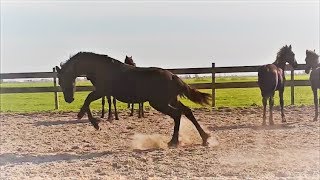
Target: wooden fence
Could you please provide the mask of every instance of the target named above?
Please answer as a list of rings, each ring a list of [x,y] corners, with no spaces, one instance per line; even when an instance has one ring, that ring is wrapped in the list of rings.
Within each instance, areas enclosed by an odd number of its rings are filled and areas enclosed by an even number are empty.
[[[216,100],[216,89],[237,88],[253,88],[258,87],[257,82],[247,81],[249,82],[230,82],[216,83],[216,74],[223,73],[243,73],[256,72],[260,66],[243,66],[221,67],[216,67],[214,62],[211,67],[199,68],[190,68],[170,69],[166,69],[175,74],[181,75],[182,74],[211,74],[212,78],[212,83],[201,83],[189,84],[193,87],[199,89],[212,89],[212,107],[216,106],[215,98]],[[53,87],[0,87],[0,94],[13,93],[29,93],[50,92],[54,93],[55,110],[59,108],[58,96],[58,92],[61,92],[61,88],[57,84],[57,75],[54,67],[52,72],[45,72],[23,73],[4,73],[0,74],[0,80],[9,79],[18,79],[41,78],[53,78]],[[294,80],[294,71],[290,66],[286,66],[286,71],[291,71],[291,79],[286,81],[286,86],[291,86],[291,104],[294,105],[294,86],[310,86],[310,82],[307,80]],[[75,91],[92,91],[94,87],[90,86],[77,86]],[[305,70],[305,64],[300,64],[295,70]]]

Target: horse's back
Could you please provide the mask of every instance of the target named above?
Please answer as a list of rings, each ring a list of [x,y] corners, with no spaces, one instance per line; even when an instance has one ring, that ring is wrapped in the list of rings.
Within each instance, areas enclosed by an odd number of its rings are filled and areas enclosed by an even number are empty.
[[[261,90],[262,97],[263,96],[269,96],[275,93],[273,92],[279,89],[281,84],[283,84],[283,78],[282,74],[283,74],[282,70],[273,64],[262,65],[258,70],[258,84]]]
[[[146,68],[142,68],[136,67],[138,68],[131,68],[124,71],[118,75],[114,82],[113,89],[114,93],[120,101],[134,103],[142,102],[150,100],[150,98],[154,98],[156,97],[160,98],[167,97],[169,93],[169,89],[172,88],[173,81],[173,74],[169,71],[159,68],[154,67]]]

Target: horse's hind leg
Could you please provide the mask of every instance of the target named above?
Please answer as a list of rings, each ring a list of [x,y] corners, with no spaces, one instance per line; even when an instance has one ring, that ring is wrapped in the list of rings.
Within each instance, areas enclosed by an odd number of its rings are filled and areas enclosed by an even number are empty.
[[[178,145],[178,140],[180,124],[181,114],[182,114],[181,111],[168,105],[167,103],[162,103],[152,102],[151,100],[150,104],[153,108],[165,114],[170,116],[170,117],[174,119],[174,131],[172,137],[172,138],[168,144],[170,147],[174,146],[174,147]]]
[[[263,97],[262,99],[263,107],[263,123],[262,124],[263,126],[266,125],[266,111],[267,101],[267,97]]]
[[[269,123],[270,125],[274,125],[273,116],[273,112],[274,100],[274,96],[272,96],[274,95],[270,96],[269,101]]]
[[[104,118],[105,111],[104,106],[105,108],[105,96],[103,96],[102,99],[102,107],[101,118]]]
[[[317,89],[313,89],[314,99],[315,112],[315,116],[313,120],[316,121],[317,121],[319,112],[318,108],[319,110],[318,105],[319,107],[320,97],[318,102],[318,94]]]
[[[284,101],[283,96],[284,90],[280,90],[279,93],[280,104],[281,112],[282,122],[286,122],[286,120],[284,112]]]
[[[113,102],[115,113],[115,119],[118,120],[119,120],[117,109],[116,104],[116,98],[113,97]]]
[[[176,107],[180,109],[183,113],[194,125],[199,133],[201,137],[203,142],[202,141],[202,145],[206,146],[207,144],[208,146],[208,142],[207,141],[210,136],[205,132],[195,118],[190,108],[186,106],[179,101],[177,101],[177,105]]]

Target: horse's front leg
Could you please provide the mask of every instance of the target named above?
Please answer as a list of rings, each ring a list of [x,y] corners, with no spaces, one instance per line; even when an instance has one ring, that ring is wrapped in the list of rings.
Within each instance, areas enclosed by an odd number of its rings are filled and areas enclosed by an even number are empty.
[[[317,89],[313,89],[314,99],[315,112],[315,116],[313,120],[316,121],[317,121],[319,112],[318,108],[319,109],[318,105],[319,107],[319,104],[320,98],[318,102],[318,94]]]
[[[283,90],[279,90],[279,94],[280,104],[281,112],[282,122],[286,122],[284,111],[284,101],[283,97],[284,89]]]
[[[131,106],[131,111],[130,116],[133,116],[134,107],[134,103],[132,103]]]
[[[108,104],[108,121],[111,121],[113,117],[112,118],[111,104],[111,96],[107,96]]]
[[[102,107],[101,118],[104,118],[105,110],[104,111],[105,103],[105,96],[103,96],[102,99]]]
[[[87,112],[88,118],[91,123],[94,127],[94,128],[98,130],[100,129],[98,124],[100,120],[96,118],[93,117],[89,107],[91,102],[96,100],[102,97],[103,96],[95,91],[94,91],[90,93],[89,93],[83,105],[78,114],[78,118],[82,118],[85,112]]]
[[[113,97],[113,102],[115,113],[115,119],[118,120],[119,120],[117,109],[116,104],[116,98]]]

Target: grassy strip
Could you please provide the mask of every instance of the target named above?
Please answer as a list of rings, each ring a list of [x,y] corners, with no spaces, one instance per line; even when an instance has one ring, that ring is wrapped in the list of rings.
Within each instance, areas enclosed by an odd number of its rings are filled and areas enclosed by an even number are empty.
[[[0,94],[1,106],[1,112],[30,112],[49,111],[53,111],[54,107],[54,93],[33,93],[27,94]],[[220,89],[216,90],[216,105],[219,107],[224,106],[231,107],[262,106],[260,92],[259,88],[240,88],[238,89]],[[89,92],[76,92],[75,96],[75,100],[73,103],[69,104],[64,101],[62,93],[59,93],[59,111],[78,111]],[[310,87],[295,87],[295,105],[311,105],[313,102],[313,95]],[[53,86],[51,82],[26,82],[22,83],[2,83],[0,87],[48,87]],[[217,82],[231,82],[252,81],[256,81],[257,77],[252,76],[246,77],[236,77],[221,77],[217,78]],[[188,83],[211,83],[211,77],[197,77],[199,78],[184,79]],[[284,94],[285,105],[290,105],[290,88],[287,87]],[[91,109],[97,110],[101,111],[101,101],[97,100],[91,104]],[[186,99],[182,99],[183,103],[192,108],[199,108],[200,106]],[[118,109],[123,109],[127,108],[127,104],[118,101],[117,105]],[[90,82],[86,81],[81,81],[76,83],[79,85],[90,85]],[[295,77],[295,79],[307,79],[308,75],[300,75]],[[275,104],[278,105],[279,103],[278,93],[276,93],[275,100]],[[211,93],[211,90],[201,90],[205,92]]]

